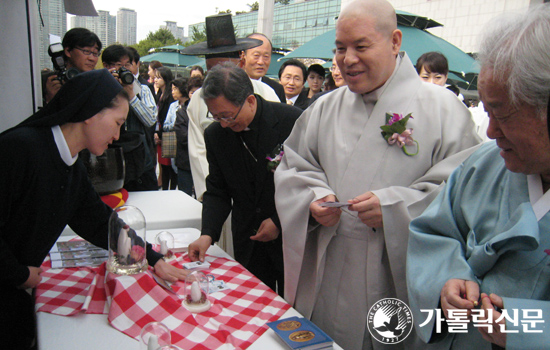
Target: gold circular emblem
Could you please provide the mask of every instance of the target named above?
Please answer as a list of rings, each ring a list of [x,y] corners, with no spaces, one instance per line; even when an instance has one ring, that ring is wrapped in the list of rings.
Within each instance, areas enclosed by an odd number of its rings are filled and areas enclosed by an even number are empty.
[[[290,333],[289,339],[295,342],[305,342],[310,340],[314,338],[315,336],[315,334],[313,332],[309,331],[298,331],[291,334]]]
[[[278,329],[284,331],[291,331],[297,329],[301,326],[301,323],[297,321],[286,321],[279,323],[277,326]]]

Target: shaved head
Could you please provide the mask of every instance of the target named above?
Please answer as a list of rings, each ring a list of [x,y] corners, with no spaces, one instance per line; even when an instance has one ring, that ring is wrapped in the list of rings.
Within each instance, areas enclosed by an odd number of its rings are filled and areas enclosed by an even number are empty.
[[[375,19],[375,30],[385,35],[390,36],[397,28],[397,20],[395,11],[392,5],[387,0],[354,0],[344,7],[339,15],[338,22],[342,19],[347,17],[366,18],[366,17]]]

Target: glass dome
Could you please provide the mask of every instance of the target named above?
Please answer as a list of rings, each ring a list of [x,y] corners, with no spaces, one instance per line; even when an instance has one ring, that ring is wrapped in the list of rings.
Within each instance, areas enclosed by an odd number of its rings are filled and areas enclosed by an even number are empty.
[[[195,271],[186,276],[185,284],[183,306],[192,312],[198,313],[210,310],[211,304],[208,298],[209,284],[209,279],[202,271]]]
[[[144,326],[141,332],[140,337],[140,349],[147,350],[170,349],[171,343],[171,336],[170,331],[163,323],[159,322],[151,322]],[[166,345],[169,348],[165,348]]]
[[[144,216],[140,210],[133,206],[123,206],[114,210],[109,221],[109,258],[106,265],[108,271],[120,275],[131,275],[140,273],[146,271],[148,266],[146,258],[146,224]]]

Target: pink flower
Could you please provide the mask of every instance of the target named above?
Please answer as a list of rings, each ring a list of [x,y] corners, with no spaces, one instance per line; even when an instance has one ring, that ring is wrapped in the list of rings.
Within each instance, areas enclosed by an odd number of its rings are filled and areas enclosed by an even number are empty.
[[[401,115],[397,113],[393,113],[393,117],[388,120],[387,125],[391,125],[396,122],[402,119],[403,119],[402,115]]]
[[[401,147],[406,146],[404,145],[410,146],[414,144],[414,139],[413,141],[412,135],[413,129],[411,128],[412,129],[407,129],[400,134],[396,133],[395,133],[388,139],[388,143],[391,145],[397,142],[398,146]]]
[[[131,250],[130,255],[134,260],[138,261],[142,260],[145,254],[145,252],[144,248],[138,245],[134,245]]]

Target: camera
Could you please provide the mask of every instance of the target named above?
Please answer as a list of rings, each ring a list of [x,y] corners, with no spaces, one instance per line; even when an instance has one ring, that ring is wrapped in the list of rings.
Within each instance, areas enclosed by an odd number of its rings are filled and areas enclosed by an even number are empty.
[[[133,83],[134,81],[134,77],[133,73],[126,68],[124,67],[120,67],[116,72],[123,85],[129,85]]]
[[[62,82],[64,82],[72,78],[80,73],[79,69],[73,68],[67,68],[63,53],[64,51],[63,47],[61,43],[55,43],[48,46],[48,53],[51,58],[54,68],[55,73],[57,77],[56,79]]]

